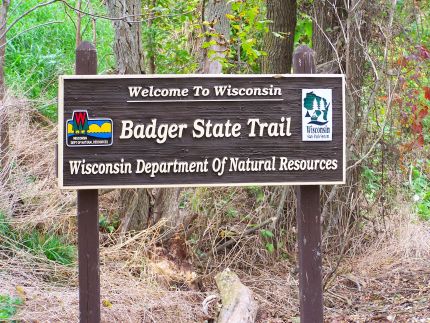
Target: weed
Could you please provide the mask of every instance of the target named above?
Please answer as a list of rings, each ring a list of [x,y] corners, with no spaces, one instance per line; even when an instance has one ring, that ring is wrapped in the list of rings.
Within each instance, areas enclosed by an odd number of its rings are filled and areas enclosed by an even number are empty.
[[[260,232],[261,236],[266,240],[272,240],[274,237],[274,235],[272,231],[265,229],[261,229]],[[274,244],[270,242],[267,242],[265,245],[266,250],[270,253],[273,253],[275,250]]]
[[[246,187],[246,189],[249,194],[254,196],[257,203],[261,203],[264,201],[265,195],[263,187],[259,186],[248,186],[250,187]]]
[[[118,228],[120,224],[120,220],[118,217],[111,219],[110,219],[103,215],[101,215],[99,219],[99,225],[101,230],[106,232],[111,233],[115,232]]]
[[[418,167],[413,167],[411,177],[411,187],[414,195],[413,199],[416,205],[417,213],[420,219],[426,221],[430,221],[430,179],[425,176]]]
[[[265,247],[266,249],[269,253],[273,253],[275,250],[274,244],[272,243],[266,243]]]
[[[44,234],[34,230],[29,234],[24,235],[22,243],[32,253],[37,255],[40,254],[44,254],[48,259],[64,265],[69,265],[73,263],[75,258],[75,247],[71,245],[65,243],[62,238],[55,234]]]
[[[48,259],[64,265],[69,265],[73,263],[75,258],[75,246],[66,243],[62,237],[52,233],[41,233],[34,229],[31,232],[19,231],[13,228],[2,213],[0,211],[0,246],[3,246],[7,248],[17,248],[24,249],[36,255],[43,255]]]
[[[20,298],[16,297],[12,297],[8,295],[0,295],[0,320],[6,320],[10,319],[13,315],[15,315],[19,306],[23,304],[23,300]]]
[[[272,238],[274,237],[274,233],[273,235],[272,231],[265,229],[264,229],[260,231],[260,235],[261,233],[262,237],[267,238]]]
[[[17,240],[17,235],[5,217],[4,213],[0,211],[0,245],[8,245],[11,243],[8,241],[13,241]]]
[[[381,174],[366,166],[365,165],[361,174],[364,188],[364,192],[368,200],[373,201],[375,200],[376,194],[381,188]]]
[[[7,222],[3,213],[4,212],[0,212],[0,235],[4,236],[8,236],[11,231],[11,227],[9,223]]]
[[[186,190],[188,191],[185,191],[181,194],[179,204],[179,209],[186,209],[187,207],[191,202],[193,192],[190,190]]]
[[[227,217],[231,218],[235,218],[237,217],[239,213],[238,210],[232,207],[231,207],[227,209],[227,214],[226,212]]]

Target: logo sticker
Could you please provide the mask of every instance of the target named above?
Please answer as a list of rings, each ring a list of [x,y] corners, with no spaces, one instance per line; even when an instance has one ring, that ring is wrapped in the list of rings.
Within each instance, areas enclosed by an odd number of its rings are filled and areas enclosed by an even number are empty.
[[[332,89],[302,89],[302,141],[332,141]]]
[[[113,124],[112,119],[104,118],[96,118],[90,119],[86,110],[77,110],[73,112],[73,118],[66,121],[66,142],[67,146],[72,147],[102,146],[108,146],[112,145],[113,139]]]

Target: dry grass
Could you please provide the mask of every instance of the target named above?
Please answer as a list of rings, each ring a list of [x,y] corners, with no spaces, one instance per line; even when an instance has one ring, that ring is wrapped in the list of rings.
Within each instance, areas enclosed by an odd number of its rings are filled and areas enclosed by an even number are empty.
[[[5,105],[9,113],[11,149],[6,154],[8,169],[2,171],[2,178],[7,174],[6,181],[2,181],[0,208],[18,224],[22,222],[28,225],[34,225],[44,223],[51,225],[57,224],[73,215],[71,208],[72,202],[75,198],[75,192],[61,192],[57,187],[56,179],[55,150],[57,134],[56,127],[48,121],[44,126],[34,121],[43,117],[38,112],[29,107],[29,102],[24,100],[8,99]]]
[[[403,207],[401,211],[387,220],[385,233],[372,243],[370,247],[360,255],[346,261],[339,271],[339,275],[332,281],[326,292],[326,305],[331,317],[338,322],[430,322],[430,269],[428,265],[430,261],[430,227],[428,223],[419,222],[415,217],[411,216],[408,208]]]
[[[204,316],[200,305],[204,297],[201,293],[186,291],[179,291],[173,292],[159,288],[151,283],[133,278],[116,271],[108,266],[102,266],[101,283],[101,296],[103,301],[102,322],[167,322],[174,318],[178,322],[201,322]],[[2,294],[17,294],[25,297],[25,305],[14,318],[26,322],[78,322],[78,287],[68,285],[56,285],[37,276],[27,273],[21,268],[19,273],[12,274],[8,272],[0,272],[0,279],[3,285],[0,289]]]
[[[374,257],[368,258],[370,262],[374,263],[376,268],[381,259],[393,258],[395,261],[404,259],[408,260],[417,261],[426,260],[430,259],[430,230],[429,225],[421,221],[416,217],[410,214],[411,207],[407,202],[403,201],[398,205],[403,205],[396,214],[387,219],[384,234],[379,236],[379,239],[375,240],[372,245],[368,250],[368,254]]]
[[[55,178],[55,159],[56,127],[47,120],[42,124],[38,112],[29,107],[29,101],[13,99],[7,101],[6,107],[9,112],[11,149],[6,154],[8,168],[2,171],[2,186],[0,190],[0,207],[14,227],[24,230],[31,228],[54,231],[67,236],[72,241],[76,240],[75,216],[76,212],[76,193],[58,190]],[[154,245],[163,236],[157,233],[162,223],[136,235],[122,237],[111,235],[102,237],[108,247],[101,248],[101,283],[103,304],[102,314],[104,322],[165,322],[174,317],[177,322],[193,322],[202,320],[201,302],[204,298],[204,293],[193,291],[173,291],[158,284],[155,272],[151,268],[149,259]],[[60,265],[41,256],[36,256],[24,249],[3,245],[0,249],[0,294],[18,295],[26,300],[15,319],[26,321],[48,322],[76,322],[78,318],[78,302],[77,269],[76,265],[71,267]],[[115,192],[101,198],[101,209],[108,210],[114,208]],[[0,236],[0,244],[8,238]]]

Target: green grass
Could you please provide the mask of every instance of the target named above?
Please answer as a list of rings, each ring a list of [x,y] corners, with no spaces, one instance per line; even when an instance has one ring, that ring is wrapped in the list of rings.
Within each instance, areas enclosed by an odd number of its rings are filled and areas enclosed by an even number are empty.
[[[10,319],[13,315],[15,315],[19,306],[23,304],[23,300],[21,298],[13,297],[12,297],[8,295],[0,295],[0,320],[6,320]]]
[[[31,253],[38,255],[44,255],[48,259],[64,265],[68,265],[73,264],[75,257],[75,247],[69,244],[65,243],[63,239],[57,235],[53,234],[44,234],[37,231],[33,231],[30,233],[24,235],[21,242]]]
[[[412,183],[411,187],[414,194],[414,199],[416,206],[417,213],[420,219],[424,221],[430,221],[430,179],[417,167],[413,167],[412,172]]]
[[[0,247],[4,247],[10,250],[16,248],[23,249],[35,255],[45,257],[50,260],[63,265],[69,265],[73,264],[76,258],[76,247],[70,244],[62,237],[53,233],[42,233],[35,229],[31,230],[30,232],[20,231],[17,230],[12,227],[5,217],[3,213],[0,212]]]
[[[75,29],[74,24],[68,16],[62,3],[55,3],[49,6],[38,9],[28,15],[13,27],[7,35],[9,42],[6,49],[6,64],[5,68],[6,84],[14,94],[36,100],[42,113],[54,120],[56,116],[56,102],[52,100],[56,98],[58,89],[58,75],[65,74],[73,74],[75,55]],[[104,73],[114,65],[114,60],[112,54],[113,30],[110,21],[99,19],[97,23],[97,46],[99,66],[99,73]],[[37,0],[27,0],[22,2],[12,2],[8,22],[9,24],[22,14],[41,2]],[[92,28],[88,18],[84,18],[82,24],[84,32],[82,40],[92,40]],[[104,13],[104,9],[99,1],[91,1],[95,12]],[[60,22],[33,29],[20,35],[24,31],[49,22]],[[67,13],[76,21],[76,15],[68,9]],[[75,1],[69,1],[73,6]]]
[[[374,170],[371,165],[370,167],[366,166],[363,167],[363,170],[361,174],[361,180],[363,184],[364,192],[368,200],[373,202],[375,199],[379,190],[381,190],[381,182],[382,176],[380,172]]]

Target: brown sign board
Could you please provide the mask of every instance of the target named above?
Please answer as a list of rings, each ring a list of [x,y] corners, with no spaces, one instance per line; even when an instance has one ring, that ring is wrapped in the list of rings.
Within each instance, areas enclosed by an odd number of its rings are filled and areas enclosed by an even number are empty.
[[[90,189],[113,188],[266,185],[316,185],[345,183],[346,170],[345,159],[345,81],[343,75],[300,74],[294,75],[85,75],[61,76],[59,80],[58,129],[58,153],[59,187],[66,189]]]

